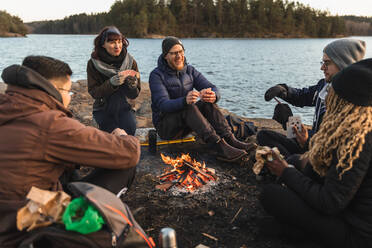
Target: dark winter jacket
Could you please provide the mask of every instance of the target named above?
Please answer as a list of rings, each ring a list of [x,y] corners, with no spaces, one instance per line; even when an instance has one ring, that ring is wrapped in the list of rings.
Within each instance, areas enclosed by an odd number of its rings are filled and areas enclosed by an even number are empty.
[[[25,198],[32,186],[47,190],[53,190],[60,189],[59,178],[64,171],[76,164],[99,168],[116,169],[134,168],[138,162],[140,155],[140,147],[138,139],[129,135],[122,137],[115,136],[91,127],[86,126],[71,118],[72,114],[62,103],[62,97],[52,84],[38,73],[24,66],[14,65],[3,70],[2,77],[8,87],[5,94],[0,94],[0,242],[0,247],[14,247],[28,233],[17,231],[16,226],[16,214],[18,209],[26,204]]]
[[[356,233],[368,239],[372,242],[372,133],[369,133],[366,137],[364,146],[359,158],[354,160],[352,168],[343,174],[341,181],[339,178],[339,173],[336,169],[337,159],[335,153],[331,166],[324,178],[324,183],[319,183],[304,175],[300,172],[293,168],[287,168],[283,171],[282,178],[283,182],[291,189],[295,191],[309,206],[326,215],[337,216],[344,219],[352,228]]]
[[[91,59],[89,59],[87,66],[88,91],[95,100],[93,107],[94,111],[98,110],[107,109],[107,105],[111,99],[115,99],[113,104],[118,104],[116,99],[119,99],[122,107],[127,109],[134,108],[135,104],[134,100],[139,94],[141,89],[140,78],[138,81],[137,87],[133,88],[128,87],[128,85],[124,84],[118,87],[112,85],[109,80],[111,78],[107,76],[98,71]],[[138,68],[137,64],[135,60],[133,60],[132,69],[138,72]]]
[[[312,130],[309,131],[309,135],[310,137],[318,131],[324,114],[326,110],[324,101],[319,97],[319,93],[327,83],[323,78],[317,84],[306,88],[299,89],[290,87],[284,84],[283,86],[287,88],[288,92],[287,97],[282,99],[295,106],[299,107],[310,106],[315,106],[315,112],[314,114]]]
[[[186,59],[184,68],[180,71],[177,71],[169,67],[166,61],[161,54],[158,60],[158,67],[151,72],[149,80],[149,84],[151,92],[152,104],[152,118],[154,126],[156,126],[159,120],[161,113],[167,113],[181,111],[186,105],[186,96],[188,92],[194,89],[201,91],[202,89],[209,88],[215,92],[217,98],[216,102],[219,100],[220,96],[219,92],[216,86],[211,83],[198,71],[192,66],[187,64]]]

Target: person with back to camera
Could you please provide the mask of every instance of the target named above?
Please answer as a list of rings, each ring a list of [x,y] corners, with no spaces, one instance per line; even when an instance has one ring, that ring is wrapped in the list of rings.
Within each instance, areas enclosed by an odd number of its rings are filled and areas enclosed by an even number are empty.
[[[91,173],[78,181],[88,182],[102,187],[116,194],[131,186],[135,176],[136,166],[140,157],[140,145],[137,138],[127,134],[124,130],[117,128],[111,134],[82,124],[72,118],[72,114],[67,108],[70,102],[71,78],[72,72],[68,64],[53,58],[42,56],[27,56],[21,65],[12,65],[3,70],[2,77],[7,86],[5,94],[0,94],[0,213],[1,217],[0,234],[0,247],[17,247],[18,242],[27,236],[27,231],[18,231],[16,227],[16,214],[18,209],[26,204],[26,196],[32,186],[45,190],[55,191],[62,190],[60,177],[74,169],[76,164],[94,168]]]
[[[93,116],[100,129],[107,132],[111,132],[116,128],[124,129],[129,135],[134,135],[136,128],[136,119],[134,111],[134,99],[139,95],[141,88],[140,80],[137,63],[127,50],[129,42],[114,25],[102,29],[99,34],[94,40],[94,50],[87,65],[88,89],[90,94],[95,100],[93,107]]]
[[[220,97],[217,87],[211,83],[199,72],[192,66],[187,63],[184,54],[184,47],[181,41],[175,37],[166,37],[162,43],[162,53],[158,59],[158,66],[150,73],[149,84],[151,92],[153,119],[153,123],[159,135],[163,139],[177,139],[183,137],[192,131],[196,132],[204,142],[213,145],[218,152],[219,159],[231,162],[240,162],[247,158],[247,152],[256,148],[255,144],[242,142],[235,138],[228,123],[216,104]]]
[[[302,123],[301,132],[296,127],[292,128],[297,138],[287,138],[286,136],[271,130],[263,130],[257,133],[257,143],[262,146],[277,147],[283,156],[287,158],[294,154],[303,154],[308,148],[309,138],[317,132],[326,109],[324,102],[330,84],[335,74],[349,65],[363,59],[365,53],[366,45],[364,41],[353,39],[338,39],[328,44],[323,51],[323,56],[320,69],[324,72],[324,78],[320,80],[317,84],[309,87],[300,89],[290,87],[285,84],[279,84],[267,90],[265,94],[265,100],[269,101],[275,97],[278,97],[297,107],[311,106],[315,106],[315,111],[313,121],[312,129],[308,131]],[[285,123],[280,124],[285,125]]]
[[[361,248],[372,247],[372,59],[366,59],[353,64],[336,74],[333,79],[326,100],[327,110],[318,131],[310,140],[309,149],[304,155],[310,161],[302,172],[291,166],[283,159],[273,153],[274,160],[265,163],[269,170],[280,178],[281,184],[273,184],[265,186],[261,195],[261,202],[265,210],[282,224],[286,225],[287,234],[297,233],[306,237],[310,240],[315,240],[330,248]]]

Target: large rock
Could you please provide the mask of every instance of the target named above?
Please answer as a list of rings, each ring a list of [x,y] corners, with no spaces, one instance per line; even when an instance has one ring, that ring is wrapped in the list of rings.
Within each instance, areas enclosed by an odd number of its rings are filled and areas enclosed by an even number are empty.
[[[187,143],[166,145],[159,146],[155,154],[149,151],[148,147],[142,145],[141,152],[141,159],[138,165],[136,178],[128,193],[122,197],[132,210],[137,220],[150,236],[157,237],[162,227],[173,227],[177,233],[177,240],[180,247],[195,247],[201,244],[211,247],[242,247],[261,248],[265,247],[310,248],[318,248],[317,245],[306,242],[292,244],[282,237],[273,235],[268,236],[258,228],[269,219],[258,201],[261,185],[272,182],[271,176],[266,176],[258,182],[251,170],[253,159],[244,164],[235,164],[218,161],[214,158],[218,155],[214,150],[203,144],[188,142]],[[215,184],[207,187],[199,193],[184,193],[174,194],[170,191],[164,192],[156,189],[159,184],[159,176],[167,167],[162,160],[159,153],[164,153],[175,158],[181,153],[187,153],[198,161],[203,162],[210,168],[215,169],[218,179]],[[92,110],[93,100],[87,91],[86,80],[74,82],[72,89],[74,93],[70,107],[77,119],[88,125],[94,125],[92,118]],[[136,102],[138,127],[151,127],[150,91],[147,83],[143,83],[141,92]],[[266,128],[281,130],[281,125],[270,119],[255,119],[243,118],[252,121],[260,128]],[[4,84],[0,83],[0,94],[5,90]],[[226,114],[230,113],[226,110],[221,109]]]
[[[73,112],[76,119],[87,125],[95,125],[92,118],[92,113],[93,99],[88,92],[87,87],[87,80],[80,80],[73,83],[72,87],[72,91],[75,93],[72,98],[69,108]],[[140,94],[136,100],[136,104],[137,128],[144,128],[153,127],[151,116],[151,95],[148,83],[142,81],[142,88]],[[274,129],[272,130],[283,131],[280,125],[275,121],[271,119],[257,118],[253,118],[241,117],[248,121],[252,121],[259,129],[263,128]],[[0,82],[0,93],[3,93],[5,91],[6,85]],[[220,110],[226,115],[231,113],[225,109]]]

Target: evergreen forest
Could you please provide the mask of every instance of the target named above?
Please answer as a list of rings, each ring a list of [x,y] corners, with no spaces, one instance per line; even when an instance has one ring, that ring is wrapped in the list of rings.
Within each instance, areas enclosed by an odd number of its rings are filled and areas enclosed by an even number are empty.
[[[372,17],[340,16],[333,16],[326,11],[317,10],[301,3],[287,0],[117,0],[107,12],[87,14],[85,13],[69,16],[61,20],[27,23],[31,33],[46,34],[97,34],[104,26],[115,25],[128,37],[160,37],[168,35],[173,35],[181,37],[231,37],[235,38],[264,37],[339,37],[353,35],[372,35]],[[7,30],[13,31],[26,32],[18,24],[23,22],[17,17],[6,17],[7,21],[3,21],[4,12],[0,12],[0,31],[4,29],[4,22]]]
[[[19,17],[10,15],[5,11],[1,11],[0,9],[0,36],[2,36],[10,33],[14,33],[22,35],[26,35],[28,32],[27,28]]]

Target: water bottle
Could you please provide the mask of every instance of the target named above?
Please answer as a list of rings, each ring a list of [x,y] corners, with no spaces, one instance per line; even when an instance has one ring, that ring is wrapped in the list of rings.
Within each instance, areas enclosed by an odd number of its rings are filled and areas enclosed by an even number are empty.
[[[156,154],[157,148],[157,134],[156,130],[149,130],[148,134],[149,148],[149,152],[153,154]]]
[[[166,227],[168,228],[162,228],[160,232],[159,239],[159,244],[161,248],[177,248],[176,233],[174,229],[170,228]]]

